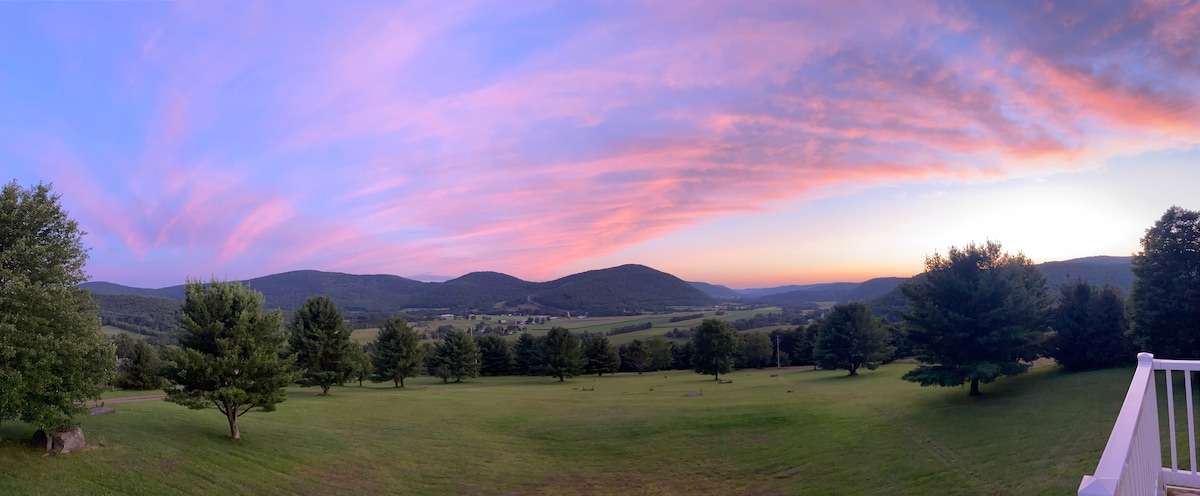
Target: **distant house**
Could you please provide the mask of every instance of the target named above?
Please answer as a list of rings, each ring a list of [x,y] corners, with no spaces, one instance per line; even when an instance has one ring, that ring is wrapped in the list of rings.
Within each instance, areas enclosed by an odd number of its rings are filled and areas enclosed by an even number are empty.
[[[451,320],[455,318],[455,314],[443,314],[439,316],[442,320]]]

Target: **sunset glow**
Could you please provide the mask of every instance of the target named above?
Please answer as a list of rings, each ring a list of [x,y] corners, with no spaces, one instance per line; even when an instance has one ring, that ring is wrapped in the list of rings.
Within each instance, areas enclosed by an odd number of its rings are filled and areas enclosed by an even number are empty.
[[[1171,204],[1200,210],[1200,1],[1150,0],[1102,2],[899,2],[352,2],[0,2],[0,182],[52,183],[93,249],[87,270],[94,280],[149,287],[181,284],[186,276],[245,279],[295,269],[442,277],[489,269],[536,281],[627,263],[645,264],[691,281],[755,287],[914,275],[933,251],[990,239],[1041,262],[1095,255],[1130,255],[1144,232]]]

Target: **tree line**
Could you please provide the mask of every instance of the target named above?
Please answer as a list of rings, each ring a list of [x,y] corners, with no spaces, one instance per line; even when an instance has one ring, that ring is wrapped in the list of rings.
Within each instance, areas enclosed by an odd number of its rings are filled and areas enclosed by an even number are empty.
[[[1037,357],[1051,357],[1070,370],[1129,364],[1137,348],[1170,357],[1200,356],[1200,352],[1200,246],[1200,213],[1172,206],[1146,233],[1131,265],[1135,278],[1128,301],[1115,289],[1074,280],[1052,294],[1038,268],[1023,253],[1009,254],[995,241],[952,248],[926,258],[924,272],[900,286],[908,305],[897,324],[883,321],[861,303],[838,304],[810,323],[766,333],[740,333],[720,319],[705,319],[682,346],[657,337],[614,347],[604,335],[577,335],[559,326],[542,336],[523,334],[513,344],[497,335],[472,336],[461,330],[448,331],[434,343],[424,343],[403,318],[389,318],[374,341],[361,347],[351,341],[347,319],[328,296],[309,297],[285,324],[281,310],[264,310],[262,294],[237,282],[188,280],[178,325],[185,330],[177,345],[156,349],[145,341],[119,337],[113,342],[100,335],[95,303],[80,286],[86,255],[78,225],[65,214],[48,185],[24,189],[11,182],[0,190],[0,421],[18,420],[45,430],[71,426],[87,400],[96,399],[111,382],[133,388],[164,386],[168,400],[190,408],[215,408],[228,418],[231,439],[240,438],[237,418],[252,410],[270,411],[286,398],[284,387],[294,382],[328,393],[333,385],[370,379],[404,387],[404,379],[424,372],[450,382],[485,375],[517,374],[551,376],[561,381],[584,374],[687,368],[718,379],[736,367],[810,363],[854,375],[904,353],[921,362],[902,377],[925,386],[969,386],[972,395],[997,378],[1024,372]]]

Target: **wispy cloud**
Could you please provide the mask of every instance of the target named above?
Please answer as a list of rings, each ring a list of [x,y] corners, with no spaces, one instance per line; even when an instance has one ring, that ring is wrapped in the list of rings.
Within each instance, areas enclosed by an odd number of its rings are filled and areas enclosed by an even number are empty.
[[[498,268],[526,278],[548,278],[569,262],[611,252],[728,216],[770,210],[777,203],[895,184],[981,182],[1097,167],[1107,156],[1195,144],[1200,133],[1199,8],[1197,2],[1013,2],[966,4],[913,0],[900,2],[525,3],[518,5],[422,2],[367,4],[350,9],[305,5],[179,3],[148,15],[119,11],[133,37],[101,52],[117,70],[93,74],[100,82],[120,78],[120,90],[96,104],[75,93],[75,104],[99,113],[119,113],[122,101],[137,101],[140,111],[119,121],[139,135],[102,154],[81,138],[93,130],[64,123],[30,131],[57,144],[35,154],[69,195],[105,248],[95,256],[94,273],[147,260],[164,265],[144,280],[164,284],[188,274],[218,272],[243,277],[294,267],[394,273],[456,273]],[[160,253],[187,253],[175,262]],[[88,43],[74,36],[62,45]]]

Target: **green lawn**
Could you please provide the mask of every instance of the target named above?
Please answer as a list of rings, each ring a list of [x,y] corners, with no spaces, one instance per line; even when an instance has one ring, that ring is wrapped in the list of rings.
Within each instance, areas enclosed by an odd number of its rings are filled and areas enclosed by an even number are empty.
[[[653,494],[885,494],[890,495],[1071,494],[1082,476],[1095,468],[1132,373],[1132,368],[1067,375],[1050,366],[984,387],[985,397],[971,398],[960,388],[923,388],[897,379],[910,365],[891,365],[850,378],[842,372],[799,369],[747,371],[729,375],[730,385],[688,372],[577,378],[563,383],[541,378],[482,378],[448,386],[430,378],[415,378],[404,391],[380,386],[334,388],[332,397],[319,397],[315,389],[293,389],[276,413],[248,413],[242,420],[243,442],[230,443],[224,418],[214,410],[194,411],[160,401],[112,404],[117,413],[82,419],[89,441],[105,447],[87,452],[47,457],[24,446],[32,430],[13,421],[0,425],[0,494],[474,494],[497,495],[569,494],[614,495]]]

